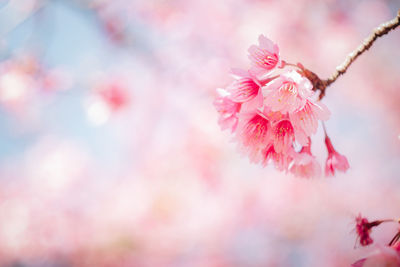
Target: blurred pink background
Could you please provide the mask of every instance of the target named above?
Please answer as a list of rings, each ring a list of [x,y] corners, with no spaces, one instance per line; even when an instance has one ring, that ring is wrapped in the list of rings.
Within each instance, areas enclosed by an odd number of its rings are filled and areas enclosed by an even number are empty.
[[[350,160],[350,169],[346,174],[339,173],[333,178],[304,179],[252,164],[238,153],[229,133],[221,131],[217,124],[218,115],[212,104],[216,88],[225,86],[230,82],[229,71],[231,67],[248,67],[247,49],[263,33],[279,45],[282,58],[293,63],[299,62],[323,77],[328,77],[353,49],[379,24],[395,17],[400,4],[397,0],[280,0],[228,0],[224,1],[198,0],[56,0],[0,0],[0,266],[14,267],[137,266],[306,266],[347,266],[366,255],[373,247],[355,248],[354,218],[359,212],[371,219],[399,218],[400,214],[400,28],[381,38],[363,55],[329,88],[323,101],[333,113],[326,126],[335,147]],[[386,244],[394,235],[395,225],[387,225],[375,230],[372,235],[377,244]],[[327,158],[321,128],[314,140],[313,151],[321,163]]]

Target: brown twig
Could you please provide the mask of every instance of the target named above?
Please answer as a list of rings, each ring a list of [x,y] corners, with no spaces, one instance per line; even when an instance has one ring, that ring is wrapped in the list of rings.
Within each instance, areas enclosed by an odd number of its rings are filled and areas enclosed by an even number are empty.
[[[389,243],[388,246],[391,246],[395,244],[400,238],[400,232],[398,232],[392,239]]]
[[[302,67],[302,71],[303,75],[307,77],[311,81],[314,86],[313,90],[319,90],[320,92],[319,99],[322,99],[324,97],[326,88],[337,80],[338,77],[344,74],[352,63],[362,54],[369,49],[378,38],[386,34],[400,25],[400,11],[399,9],[397,16],[393,19],[384,23],[383,23],[376,28],[374,30],[355,50],[348,55],[343,63],[337,67],[335,72],[332,76],[325,80],[321,80],[315,73]]]

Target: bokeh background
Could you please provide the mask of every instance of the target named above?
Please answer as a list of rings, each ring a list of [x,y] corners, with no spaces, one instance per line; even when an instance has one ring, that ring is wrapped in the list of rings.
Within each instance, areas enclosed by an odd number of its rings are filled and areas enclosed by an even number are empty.
[[[217,125],[218,116],[212,104],[216,88],[226,86],[231,79],[228,73],[231,67],[248,68],[247,47],[257,42],[258,35],[265,34],[279,45],[282,57],[289,62],[299,62],[323,77],[328,77],[344,59],[377,25],[394,17],[400,7],[399,0],[227,0],[221,1],[203,0],[0,0],[0,266],[13,267],[154,266],[187,266],[210,267],[235,266],[346,266],[367,254],[372,248],[355,248],[354,218],[360,212],[370,220],[400,217],[400,28],[380,39],[350,67],[349,71],[329,88],[323,101],[333,113],[326,126],[336,149],[347,157],[351,167],[346,174],[339,173],[333,178],[300,179],[277,171],[273,168],[250,164],[248,159],[239,154],[229,132],[222,132]],[[386,244],[395,233],[396,225],[388,224],[373,232],[376,244]],[[314,138],[313,151],[323,166],[327,156],[321,128]]]

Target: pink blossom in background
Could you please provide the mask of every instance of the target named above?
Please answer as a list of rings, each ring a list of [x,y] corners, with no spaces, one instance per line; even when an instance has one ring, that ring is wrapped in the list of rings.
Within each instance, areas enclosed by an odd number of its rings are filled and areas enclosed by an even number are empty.
[[[362,259],[359,264],[397,264],[396,247],[384,247],[398,229],[397,221],[373,232],[374,245],[382,245],[383,251],[373,246],[353,248],[356,237],[354,218],[360,213],[371,218],[399,218],[400,195],[398,175],[400,163],[399,76],[400,65],[399,30],[395,30],[381,38],[364,54],[329,88],[322,102],[295,65],[298,61],[323,78],[329,77],[349,52],[360,44],[373,27],[394,17],[399,7],[391,0],[344,1],[290,0],[275,1],[238,0],[216,1],[182,0],[36,1],[0,1],[0,266],[63,266],[67,267],[112,266],[280,266],[284,267],[319,266],[348,266]],[[319,121],[324,121],[335,150],[346,157],[351,166],[343,173],[333,159],[339,159],[332,150],[328,153]],[[321,163],[325,163],[327,154],[331,155],[335,179],[321,177]]]
[[[399,251],[400,243],[400,232],[397,225],[397,231],[390,241],[384,246],[381,244],[376,245],[375,251],[366,257],[359,260],[355,262],[352,266],[400,266],[400,249]],[[373,243],[375,241],[369,236],[373,228],[382,228],[382,224],[397,224],[400,222],[399,219],[389,219],[370,221],[359,214],[355,219],[356,225],[357,241],[363,246],[367,246]]]
[[[360,260],[351,265],[351,266],[356,267],[373,267],[384,266],[393,267],[400,266],[400,253],[396,249],[389,247],[378,247],[369,257]]]
[[[114,110],[117,110],[127,105],[129,101],[128,98],[127,94],[124,89],[123,86],[117,83],[109,83],[111,84],[102,85],[100,88],[98,93],[103,100],[104,101]]]
[[[97,80],[94,82],[91,94],[86,101],[87,116],[89,121],[94,125],[102,125],[120,113],[123,113],[132,103],[132,97],[130,94],[130,89],[123,77],[113,77],[111,78],[100,75],[99,76],[95,76]]]
[[[366,218],[365,218],[360,215],[356,218],[356,230],[359,240],[359,241],[362,246],[366,246],[371,244],[373,243],[373,239],[370,236],[371,229],[372,227]]]

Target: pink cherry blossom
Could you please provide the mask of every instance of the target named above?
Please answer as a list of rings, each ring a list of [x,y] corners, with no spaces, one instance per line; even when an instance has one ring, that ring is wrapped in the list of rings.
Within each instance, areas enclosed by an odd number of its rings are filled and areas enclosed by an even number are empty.
[[[268,143],[270,136],[270,131],[271,127],[270,125],[270,121],[266,118],[260,113],[250,113],[248,114],[243,114],[241,118],[241,122],[239,123],[236,136],[239,141],[240,145],[245,153],[249,154],[250,159],[254,162],[258,162],[260,157],[259,153]]]
[[[230,98],[235,102],[246,102],[256,97],[258,93],[260,88],[260,84],[256,79],[255,77],[244,71],[232,70],[233,74],[237,76],[237,78],[227,89],[230,93]]]
[[[325,139],[326,146],[328,151],[328,157],[326,161],[325,174],[327,176],[333,176],[335,173],[335,169],[344,172],[349,168],[349,164],[346,157],[340,154],[334,149],[330,139],[327,135]]]
[[[293,113],[289,114],[291,122],[293,123],[294,127],[303,130],[306,135],[309,136],[316,133],[318,125],[318,120],[325,121],[329,119],[330,113],[326,106],[320,102],[314,102],[307,100],[303,108]]]
[[[383,266],[392,267],[399,267],[400,265],[400,253],[395,248],[387,246],[383,246],[385,247],[378,247],[369,257],[359,260],[350,266],[355,267],[379,267]]]
[[[272,111],[280,111],[281,113],[292,112],[303,108],[306,103],[307,98],[312,96],[315,93],[310,89],[312,89],[312,85],[310,81],[295,71],[292,70],[281,75],[276,79],[269,83],[263,87],[264,99],[264,104],[270,107]]]
[[[273,162],[276,168],[280,171],[287,171],[289,165],[292,160],[291,153],[277,153],[275,150],[274,146],[270,143],[262,152],[262,162],[265,167],[271,160]]]
[[[304,146],[300,152],[298,153],[294,153],[293,160],[294,158],[293,163],[290,168],[290,172],[297,176],[306,178],[317,177],[321,175],[321,168],[315,157],[311,154],[310,145],[307,146]]]
[[[361,259],[351,265],[351,267],[363,267],[364,264],[367,259],[365,258],[363,259]]]
[[[263,96],[261,90],[259,90],[257,95],[249,101],[241,103],[241,107],[240,112],[243,113],[261,112],[263,105]]]
[[[271,111],[269,107],[265,106],[263,112],[267,118],[271,120],[272,122],[276,122],[286,119],[284,120],[289,120],[289,116],[280,112],[275,112]]]
[[[287,152],[292,146],[293,140],[294,142],[294,130],[292,125],[290,121],[288,120],[284,120],[277,122],[273,127],[273,142],[275,150],[279,153],[283,152]]]
[[[233,132],[235,131],[238,123],[238,119],[237,114],[239,111],[241,106],[240,103],[233,102],[233,101],[228,98],[229,94],[225,91],[224,90],[220,90],[219,92],[220,96],[218,96],[214,102],[214,105],[220,115],[218,122],[222,130],[229,129]]]
[[[262,34],[259,38],[259,46],[252,46],[249,50],[249,57],[252,67],[248,70],[232,69],[232,74],[235,80],[225,89],[220,89],[220,95],[214,103],[220,115],[219,123],[223,129],[231,128],[232,132],[236,132],[235,139],[241,152],[249,156],[251,162],[261,162],[264,166],[273,161],[276,168],[282,171],[290,171],[297,175],[305,177],[318,176],[321,172],[319,164],[309,150],[311,135],[316,134],[319,120],[327,120],[330,114],[326,106],[316,101],[312,83],[304,74],[293,69],[294,64],[287,64],[279,58],[279,48]],[[282,71],[275,76],[269,75],[276,67],[282,69],[287,66],[289,70]],[[295,152],[294,147],[300,144],[303,148],[300,153]]]
[[[301,146],[305,146],[309,145],[309,138],[310,136],[306,134],[303,130],[298,128],[299,127],[294,127],[294,133],[296,142],[300,144]]]
[[[251,62],[252,66],[250,72],[255,75],[259,75],[261,76],[269,72],[275,68],[280,63],[279,50],[278,46],[266,37],[264,35],[260,35],[258,40],[259,42],[259,46],[253,45],[248,49],[249,54],[249,58]]]
[[[359,214],[356,218],[356,230],[359,240],[359,241],[362,246],[366,246],[371,244],[373,243],[373,239],[370,237],[370,233],[373,226],[376,226],[373,224],[369,223],[369,221],[365,218],[360,215]]]

